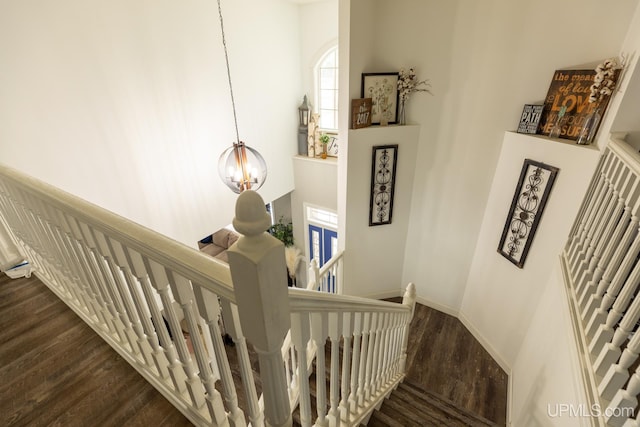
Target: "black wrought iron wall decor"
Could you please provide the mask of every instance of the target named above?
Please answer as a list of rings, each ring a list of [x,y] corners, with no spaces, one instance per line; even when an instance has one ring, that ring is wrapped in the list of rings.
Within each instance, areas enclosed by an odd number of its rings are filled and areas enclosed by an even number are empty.
[[[393,203],[396,169],[398,150],[398,144],[393,145],[375,146],[374,145],[372,159],[371,192],[370,203],[369,226],[373,226],[386,224],[390,224],[392,220]]]
[[[518,267],[522,269],[530,247],[556,176],[559,169],[530,159],[525,159],[507,219],[497,251]]]

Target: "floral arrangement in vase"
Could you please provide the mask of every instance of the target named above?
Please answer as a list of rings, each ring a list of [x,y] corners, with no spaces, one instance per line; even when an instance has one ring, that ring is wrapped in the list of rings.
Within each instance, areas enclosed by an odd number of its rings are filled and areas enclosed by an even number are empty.
[[[590,113],[585,120],[576,143],[582,145],[590,144],[593,140],[597,131],[606,104],[605,100],[613,94],[617,81],[618,69],[622,67],[622,63],[615,58],[610,58],[605,60],[595,68],[596,74],[594,77],[594,82],[590,87],[589,103],[593,105]]]
[[[323,150],[322,148],[321,158],[326,160],[327,156],[327,146],[330,140],[330,136],[323,132],[319,138],[319,142],[322,144]]]
[[[428,80],[418,80],[414,68],[410,68],[407,72],[403,67],[399,73],[398,83],[399,99],[399,123],[403,125],[406,124],[405,113],[405,104],[408,99],[410,94],[414,92],[426,92],[432,95],[434,94],[430,90],[431,86]]]

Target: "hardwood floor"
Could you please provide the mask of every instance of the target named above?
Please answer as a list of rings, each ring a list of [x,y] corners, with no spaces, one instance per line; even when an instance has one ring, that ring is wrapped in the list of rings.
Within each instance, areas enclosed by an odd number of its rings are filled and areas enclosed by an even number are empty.
[[[85,324],[37,278],[10,279],[0,272],[0,426],[187,426],[191,423],[109,346]],[[423,392],[420,402],[437,396],[443,399],[441,405],[451,404],[501,426],[506,424],[507,376],[457,319],[418,304],[411,329],[408,352],[408,371],[404,387],[408,393],[418,396]],[[381,414],[372,425],[399,425],[397,419],[393,424]],[[449,422],[434,422],[422,425],[446,426]],[[407,405],[407,401],[388,405],[397,408]],[[233,347],[227,347],[230,358],[235,359]],[[242,392],[238,389],[241,406],[245,403]]]
[[[404,382],[439,396],[472,413],[487,419],[501,426],[506,425],[508,376],[459,320],[454,317],[417,303],[415,313],[410,328],[410,337],[407,353],[407,363],[408,371]],[[401,302],[401,298],[394,298],[390,301]]]
[[[140,426],[191,426],[190,422],[42,283],[36,278],[11,279],[0,272],[0,426]]]

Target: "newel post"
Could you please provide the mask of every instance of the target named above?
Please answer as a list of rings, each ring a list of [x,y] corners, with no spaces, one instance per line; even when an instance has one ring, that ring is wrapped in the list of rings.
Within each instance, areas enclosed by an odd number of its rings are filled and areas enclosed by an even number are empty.
[[[233,221],[234,228],[243,235],[228,251],[228,258],[241,325],[245,336],[253,345],[259,357],[260,373],[263,385],[265,419],[268,426],[291,426],[292,420],[281,348],[285,337],[291,326],[288,295],[287,276],[283,243],[265,232],[271,224],[264,202],[260,195],[253,191],[243,191],[236,201],[236,215]]]
[[[415,311],[416,295],[415,285],[413,283],[409,283],[403,296],[402,304],[406,306],[410,307],[410,313],[408,317],[404,326],[404,334],[403,338],[401,355],[400,364],[400,370],[404,373],[406,369],[407,350],[409,337],[409,327]]]

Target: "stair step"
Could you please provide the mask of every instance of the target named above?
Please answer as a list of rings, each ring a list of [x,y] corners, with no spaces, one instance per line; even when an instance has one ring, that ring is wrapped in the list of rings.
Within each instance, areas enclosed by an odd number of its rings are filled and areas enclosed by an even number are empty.
[[[392,393],[389,399],[385,401],[380,410],[374,413],[368,425],[373,426],[444,426],[448,427],[485,426],[497,426],[497,424],[458,407],[453,403],[435,394],[408,383],[401,383],[397,389]]]

